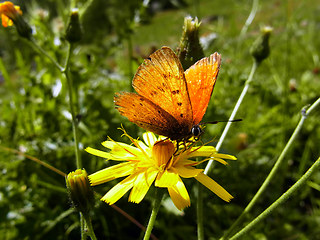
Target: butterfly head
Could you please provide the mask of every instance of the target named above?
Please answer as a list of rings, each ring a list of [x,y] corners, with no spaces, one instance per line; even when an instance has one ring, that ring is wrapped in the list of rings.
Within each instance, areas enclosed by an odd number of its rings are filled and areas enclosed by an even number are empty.
[[[203,131],[199,124],[195,125],[194,125],[191,130],[191,135],[196,138],[198,138],[203,132]]]

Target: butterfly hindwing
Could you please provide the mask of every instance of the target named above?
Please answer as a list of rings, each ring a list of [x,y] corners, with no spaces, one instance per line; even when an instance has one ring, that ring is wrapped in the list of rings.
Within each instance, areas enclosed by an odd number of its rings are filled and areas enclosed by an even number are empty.
[[[205,113],[212,94],[213,89],[219,72],[221,61],[221,57],[218,53],[214,53],[208,57],[202,59],[197,62],[185,71],[185,76],[187,83],[188,90],[193,112],[193,125],[199,124]]]
[[[176,54],[168,47],[163,47],[150,55],[138,69],[133,80],[133,86],[138,94],[148,99],[163,109],[176,119],[180,124],[187,128],[186,132],[191,130],[192,124],[192,108],[188,92],[187,85],[182,66]]]
[[[160,135],[166,136],[170,136],[173,138],[177,138],[182,135],[181,131],[186,127],[180,125],[178,121],[172,116],[164,110],[149,100],[139,94],[123,92],[116,94],[114,100],[117,108],[121,115],[125,116],[132,122],[145,129],[153,132]]]

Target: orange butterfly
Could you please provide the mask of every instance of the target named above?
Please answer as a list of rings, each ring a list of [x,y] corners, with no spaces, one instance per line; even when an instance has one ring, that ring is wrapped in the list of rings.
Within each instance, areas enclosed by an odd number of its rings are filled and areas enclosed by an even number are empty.
[[[114,100],[117,108],[121,115],[125,116],[132,122],[145,129],[154,133],[168,137],[172,140],[185,141],[193,136],[198,137],[202,131],[199,125],[207,108],[218,75],[221,62],[221,58],[219,54],[215,53],[198,61],[184,72],[181,63],[173,50],[168,47],[163,47],[150,55],[138,69],[133,79],[132,84],[137,93],[122,92],[116,94]]]

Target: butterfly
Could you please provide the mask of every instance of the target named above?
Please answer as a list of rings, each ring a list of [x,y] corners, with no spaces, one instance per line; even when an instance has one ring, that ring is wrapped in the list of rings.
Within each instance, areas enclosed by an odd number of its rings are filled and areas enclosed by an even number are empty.
[[[221,61],[221,57],[217,52],[198,61],[193,65],[184,71],[179,59],[171,48],[164,46],[149,56],[139,67],[132,81],[132,85],[137,93],[124,92],[116,93],[114,100],[116,107],[120,114],[126,117],[132,122],[147,130],[169,138],[178,142],[182,141],[186,141],[192,137],[197,137],[202,133],[200,123],[206,111],[219,72]]]

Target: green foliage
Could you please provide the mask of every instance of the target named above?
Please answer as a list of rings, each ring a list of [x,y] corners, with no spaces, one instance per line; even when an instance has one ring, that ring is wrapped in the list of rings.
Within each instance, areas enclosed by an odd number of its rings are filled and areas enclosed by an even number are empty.
[[[233,124],[221,151],[237,156],[238,160],[230,162],[228,166],[215,165],[210,175],[235,197],[230,203],[225,203],[206,189],[204,195],[205,239],[218,239],[241,213],[261,185],[292,133],[300,118],[300,109],[318,99],[320,90],[320,68],[319,11],[311,1],[261,1],[258,13],[243,40],[238,36],[250,10],[251,2],[245,1],[228,2],[224,1],[167,1],[165,6],[154,0],[148,8],[139,1],[94,0],[89,2],[81,0],[77,2],[80,14],[80,21],[83,27],[83,38],[75,47],[71,58],[70,69],[73,82],[74,105],[79,122],[79,133],[83,166],[89,174],[105,167],[110,164],[83,151],[86,146],[103,149],[100,143],[109,136],[113,139],[125,141],[118,129],[122,124],[131,136],[141,136],[142,130],[132,124],[114,109],[113,96],[117,91],[131,91],[131,76],[145,57],[163,45],[177,47],[181,36],[184,15],[190,14],[201,20],[200,35],[206,43],[205,56],[218,50],[223,60],[220,73],[204,121],[227,120],[249,74],[253,60],[248,50],[258,36],[260,27],[264,25],[271,25],[274,30],[270,38],[270,56],[259,66],[251,86],[236,116],[244,120]],[[0,26],[0,86],[0,146],[14,149],[35,157],[66,173],[76,170],[71,117],[68,101],[67,83],[65,78],[49,60],[36,52],[26,40],[19,38],[15,27],[5,28]],[[79,239],[79,217],[70,207],[63,177],[23,156],[1,148],[0,167],[1,172],[0,191],[0,239]],[[319,239],[320,206],[319,195],[319,173],[292,198],[249,234],[247,239]],[[286,162],[246,221],[248,223],[274,201],[296,181],[320,155],[319,143],[320,139],[319,114],[319,109],[307,118],[301,134],[286,157]],[[70,5],[69,1],[44,1],[31,0],[23,2],[24,19],[34,28],[33,36],[38,44],[63,66],[66,57],[67,43],[64,36],[68,21]],[[191,197],[191,206],[179,216],[167,206],[161,207],[153,233],[160,239],[196,239],[196,183],[187,179],[186,185]],[[138,239],[141,235],[141,230],[118,212],[96,198],[96,208],[92,211],[93,226],[98,239]],[[150,214],[150,201],[153,195],[151,191],[139,205],[127,202],[126,196],[115,204],[145,225]],[[202,141],[206,142],[213,139],[216,144],[223,130],[225,124],[207,125]],[[94,188],[101,196],[115,184],[118,180]],[[217,36],[211,39],[213,32]],[[172,2],[181,4],[173,6]]]

